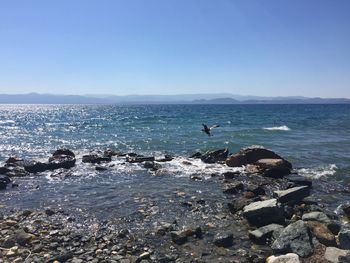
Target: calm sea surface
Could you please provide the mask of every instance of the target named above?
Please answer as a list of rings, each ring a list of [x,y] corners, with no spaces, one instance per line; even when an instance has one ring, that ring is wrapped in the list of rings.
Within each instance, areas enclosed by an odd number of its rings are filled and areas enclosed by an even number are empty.
[[[188,179],[191,174],[208,174],[218,172],[224,168],[214,165],[206,165],[195,161],[192,166],[183,165],[183,161],[193,152],[227,147],[233,153],[246,146],[255,145],[263,145],[290,160],[298,173],[315,180],[314,185],[330,182],[341,185],[350,184],[350,105],[134,105],[130,106],[114,105],[0,105],[0,161],[4,162],[9,156],[15,155],[31,159],[46,160],[56,148],[66,147],[73,150],[78,156],[77,166],[71,171],[75,176],[64,179],[51,178],[50,176],[39,176],[15,179],[20,187],[0,192],[1,207],[14,209],[63,206],[68,206],[72,209],[84,209],[104,214],[114,211],[126,215],[132,211],[135,200],[145,198],[149,201],[160,203],[170,198],[174,192],[183,189],[196,192],[214,200],[222,193],[210,180],[195,183]],[[78,157],[91,151],[104,150],[108,148],[117,149],[124,152],[134,152],[150,155],[174,154],[177,158],[163,166],[163,176],[151,176],[139,165],[121,165],[116,159],[112,168],[104,172],[96,172],[94,167],[81,163]],[[345,194],[323,195],[331,203],[350,201],[349,195]],[[220,128],[215,129],[211,138],[201,132],[202,124],[220,124]]]

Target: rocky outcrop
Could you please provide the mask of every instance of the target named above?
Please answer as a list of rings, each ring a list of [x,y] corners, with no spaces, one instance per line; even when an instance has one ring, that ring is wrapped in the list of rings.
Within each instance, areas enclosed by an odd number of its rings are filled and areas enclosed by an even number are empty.
[[[312,242],[312,237],[309,229],[305,223],[301,220],[296,222],[289,225],[283,230],[279,236],[273,243],[271,247],[275,253],[286,253],[290,252],[295,253],[302,257],[306,257],[311,256],[314,250]]]
[[[284,219],[283,214],[283,208],[278,204],[277,199],[271,199],[264,201],[260,201],[254,202],[244,207],[243,212],[244,217],[247,219],[250,224],[258,226],[262,226],[273,223],[283,223]]]
[[[277,197],[278,201],[282,203],[293,204],[299,202],[304,198],[310,195],[310,190],[308,186],[300,186],[296,187],[290,188],[286,190],[275,191],[273,196]]]
[[[227,159],[229,152],[229,151],[226,147],[225,149],[221,149],[213,151],[209,151],[205,153],[200,157],[203,162],[208,163],[212,163],[223,162]]]

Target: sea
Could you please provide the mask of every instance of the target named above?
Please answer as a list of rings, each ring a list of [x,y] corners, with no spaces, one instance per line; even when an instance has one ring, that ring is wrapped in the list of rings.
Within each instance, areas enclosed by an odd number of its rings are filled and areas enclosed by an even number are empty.
[[[233,169],[222,165],[212,164],[205,164],[198,159],[189,159],[190,155],[196,152],[225,148],[234,153],[247,146],[260,145],[272,150],[291,162],[295,173],[313,181],[313,195],[336,211],[340,205],[350,201],[350,194],[344,190],[350,183],[350,105],[184,105],[0,105],[0,161],[2,165],[11,155],[45,162],[57,148],[70,148],[77,155],[77,164],[71,171],[70,176],[62,177],[45,173],[22,178],[11,178],[19,185],[0,192],[0,212],[10,212],[22,209],[39,209],[43,208],[64,209],[103,219],[117,216],[127,217],[144,207],[151,207],[155,213],[177,213],[166,209],[177,194],[184,192],[203,198],[215,204],[216,200],[223,198],[223,193],[212,178],[213,173],[219,174]],[[108,169],[104,171],[96,171],[95,165],[81,163],[81,157],[92,152],[102,151],[112,149],[127,153],[133,152],[147,156],[163,156],[167,153],[175,157],[172,161],[161,164],[162,168],[157,174],[152,173],[139,164],[130,164],[119,158],[114,158],[111,163],[105,164]],[[201,131],[203,124],[212,125],[216,124],[220,126],[212,130],[212,136],[208,136]],[[202,180],[196,181],[189,179],[194,175],[201,176]]]

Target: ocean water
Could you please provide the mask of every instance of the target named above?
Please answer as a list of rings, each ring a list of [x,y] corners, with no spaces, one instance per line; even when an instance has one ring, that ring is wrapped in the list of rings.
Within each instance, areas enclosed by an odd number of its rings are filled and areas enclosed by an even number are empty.
[[[335,188],[350,184],[350,105],[0,105],[0,162],[4,162],[10,156],[18,156],[30,159],[45,160],[58,148],[65,147],[74,151],[78,157],[77,165],[72,170],[73,177],[65,178],[53,178],[48,174],[26,178],[14,178],[20,187],[0,192],[0,200],[3,207],[12,209],[46,207],[69,207],[73,209],[95,211],[99,214],[106,214],[112,211],[124,215],[132,212],[138,202],[143,198],[149,202],[161,203],[171,197],[177,191],[185,189],[215,200],[221,193],[210,179],[197,183],[188,179],[190,175],[199,174],[209,179],[211,174],[229,169],[218,165],[207,165],[198,160],[190,160],[192,165],[185,164],[189,155],[195,152],[228,147],[231,153],[237,152],[240,148],[252,145],[263,145],[291,161],[296,172],[315,181],[315,189],[330,203],[338,204],[350,200],[349,195],[343,193],[331,194],[325,190],[332,184]],[[93,165],[82,164],[79,157],[92,151],[102,151],[108,148],[129,152],[159,156],[166,154],[173,154],[176,158],[168,163],[162,164],[161,176],[152,176],[140,164],[123,164],[122,160],[114,159],[109,170],[97,173]],[[202,122],[209,125],[220,124],[219,128],[214,129],[210,137],[202,132]]]

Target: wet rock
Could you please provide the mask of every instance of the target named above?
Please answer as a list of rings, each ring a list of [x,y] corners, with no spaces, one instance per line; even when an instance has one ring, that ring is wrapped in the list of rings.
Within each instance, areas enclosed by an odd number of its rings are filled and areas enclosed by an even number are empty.
[[[0,190],[2,190],[6,189],[8,184],[12,182],[11,181],[9,177],[5,175],[1,175],[0,173]]]
[[[70,155],[56,154],[49,158],[49,161],[47,165],[47,169],[50,170],[61,169],[59,168],[69,169],[75,166],[76,158]]]
[[[203,153],[197,152],[193,154],[189,157],[192,158],[201,158],[202,154]]]
[[[341,226],[340,222],[339,222],[335,220],[331,220],[330,223],[327,223],[327,228],[333,233],[331,234],[337,235],[339,232],[341,228]]]
[[[231,233],[217,233],[215,236],[213,241],[216,246],[221,247],[231,247],[233,244],[233,234]]]
[[[268,199],[270,200],[260,201],[254,202],[244,207],[243,212],[244,217],[247,219],[250,224],[258,226],[262,226],[273,223],[283,223],[284,219],[283,214],[283,208],[278,204],[276,199]]]
[[[174,157],[170,155],[167,154],[163,157],[165,158],[160,158],[155,161],[159,162],[167,162],[172,161]]]
[[[275,231],[277,233],[283,232],[281,231],[285,228],[281,225],[277,224],[270,224],[265,226],[264,226],[257,229],[253,231],[249,231],[249,235],[250,239],[257,243],[261,243],[260,244],[264,243],[269,239],[271,238]]]
[[[55,257],[53,260],[56,260],[60,262],[65,262],[70,259],[74,257],[72,256],[74,256],[72,252],[68,251],[68,253],[66,250],[65,252]]]
[[[277,178],[281,178],[285,176],[286,175],[290,174],[291,170],[291,166],[289,162],[283,159],[260,159],[255,163],[262,174],[267,177]]]
[[[185,231],[172,231],[171,234],[171,238],[173,242],[179,245],[181,245],[187,242],[188,241],[188,237]]]
[[[226,147],[225,149],[221,149],[213,151],[209,151],[205,153],[200,157],[203,162],[207,163],[211,163],[222,162],[226,160],[228,156],[229,152],[229,151]]]
[[[25,170],[26,171],[30,173],[38,173],[43,172],[47,170],[48,170],[48,165],[49,164],[36,161],[28,161],[24,160],[26,161],[17,162],[16,164],[20,165],[18,166],[23,166]]]
[[[343,229],[339,232],[338,236],[339,242],[339,246],[341,249],[345,249],[349,250],[350,248],[350,229]]]
[[[103,156],[96,154],[91,154],[87,155],[84,155],[82,158],[82,162],[87,163],[94,163],[109,162],[111,161],[111,157],[107,156]]]
[[[264,195],[266,194],[264,188],[261,186],[249,183],[246,189],[246,190],[255,194],[256,195]]]
[[[235,194],[244,189],[244,186],[242,182],[235,182],[231,183],[228,183],[224,184],[223,188],[223,192],[226,194]]]
[[[98,171],[105,171],[109,169],[107,167],[98,165],[98,166],[95,167],[95,170]]]
[[[16,156],[11,156],[13,157],[9,157],[6,161],[5,163],[8,164],[14,164],[18,162],[23,161],[23,159]]]
[[[157,235],[161,235],[162,236],[166,234],[166,232],[173,231],[174,229],[174,228],[173,224],[163,222],[158,228],[157,226],[156,233]]]
[[[232,179],[240,174],[240,172],[233,172],[230,171],[223,173],[224,178],[227,179]]]
[[[126,154],[119,151],[117,151],[110,149],[106,149],[108,150],[105,150],[103,155],[106,157],[121,156],[126,156]]]
[[[24,231],[22,230],[18,230],[20,231],[17,231],[14,237],[17,244],[22,245],[20,246],[24,246],[29,243],[30,243],[30,242],[32,238],[32,236]]]
[[[271,247],[276,253],[285,253],[292,252],[297,254],[302,257],[306,257],[311,256],[314,250],[312,243],[312,239],[311,234],[306,224],[301,220],[289,225],[283,230],[279,236],[273,243]]]
[[[241,197],[237,197],[239,198],[236,198],[231,202],[227,204],[230,211],[230,212],[234,214],[239,211],[243,210],[243,208],[247,205],[248,205],[249,202],[250,201],[245,198]]]
[[[336,263],[340,263],[339,257],[345,257],[349,255],[350,255],[350,250],[344,250],[334,247],[327,247],[324,255],[325,259],[331,262]]]
[[[153,168],[155,163],[151,161],[146,161],[144,164],[144,168],[148,169],[152,169]]]
[[[290,188],[286,190],[276,191],[274,192],[274,196],[277,197],[278,201],[282,203],[292,204],[295,203],[299,202],[305,197],[309,196],[310,192],[310,190],[308,186],[300,186],[296,187]]]
[[[302,220],[305,221],[317,221],[325,224],[329,224],[331,221],[329,217],[325,214],[322,212],[314,211],[316,212],[313,212],[307,213],[302,216]]]
[[[350,204],[346,204],[345,206],[344,204],[342,208],[346,216],[350,218]]]
[[[261,146],[253,146],[245,148],[242,149],[237,153],[227,158],[226,163],[227,166],[234,167],[240,167],[244,165],[251,164],[253,164],[262,159],[284,159],[280,156],[272,151],[265,148]],[[288,163],[288,166],[291,170],[292,166],[289,162],[285,161]]]
[[[311,231],[313,235],[314,236],[315,236],[320,243],[325,245],[326,246],[337,246],[336,242],[335,237],[329,229],[323,224],[319,222],[315,221],[308,221],[307,224]]]
[[[275,256],[271,256],[266,259],[266,263],[300,263],[298,254],[293,253],[289,253],[285,255]]]
[[[312,186],[312,181],[307,179],[306,178],[301,176],[297,176],[293,175],[294,176],[289,176],[285,178],[289,179],[287,180],[295,184],[295,185],[299,185],[303,186],[301,185],[307,186],[311,188]]]
[[[150,162],[154,162],[155,160],[155,158],[153,156],[149,157],[142,157],[139,156],[135,157],[127,157],[126,161],[131,163],[135,163],[148,162],[146,161]]]
[[[47,216],[51,216],[55,214],[55,211],[51,210],[53,209],[47,208],[49,209],[45,209],[45,213]]]
[[[28,176],[31,174],[25,170],[24,167],[18,166],[12,166],[6,174],[7,176],[12,177],[23,177]]]
[[[74,157],[75,157],[75,155],[71,150],[64,148],[60,149],[59,149],[55,151],[52,155],[52,156],[63,155]]]
[[[9,168],[5,167],[0,167],[0,174],[4,175],[5,174],[11,171]]]

